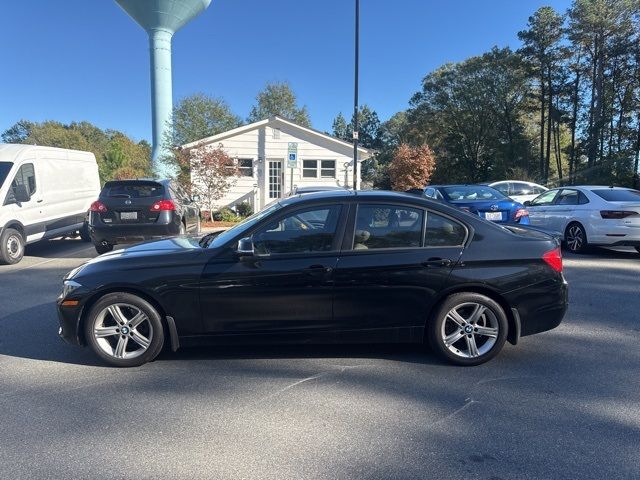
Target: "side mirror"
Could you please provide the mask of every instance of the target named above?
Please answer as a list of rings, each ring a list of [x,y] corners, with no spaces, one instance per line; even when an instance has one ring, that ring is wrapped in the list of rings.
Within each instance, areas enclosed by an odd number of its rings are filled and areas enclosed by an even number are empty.
[[[254,248],[252,239],[250,237],[246,237],[239,240],[236,252],[240,257],[247,256],[254,256]]]
[[[531,201],[526,201],[522,204],[526,207],[532,206],[531,205]]]
[[[29,201],[31,197],[27,189],[27,185],[22,184],[14,186],[13,188],[13,192],[15,200],[20,203],[27,202]]]

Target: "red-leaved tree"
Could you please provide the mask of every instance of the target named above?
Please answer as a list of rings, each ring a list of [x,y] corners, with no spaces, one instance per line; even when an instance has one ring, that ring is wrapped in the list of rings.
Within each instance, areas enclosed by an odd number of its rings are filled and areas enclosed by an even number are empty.
[[[389,167],[389,172],[392,188],[398,191],[404,191],[415,188],[423,188],[428,184],[435,167],[435,158],[431,149],[426,145],[416,147],[412,147],[403,143],[398,146]]]
[[[189,163],[190,179],[189,185],[192,195],[198,195],[200,198],[199,202],[205,211],[209,212],[209,218],[217,206],[217,202],[224,197],[231,187],[235,185],[239,172],[236,160],[231,157],[220,147],[214,148],[210,146],[200,146],[187,152],[181,152],[179,163]]]

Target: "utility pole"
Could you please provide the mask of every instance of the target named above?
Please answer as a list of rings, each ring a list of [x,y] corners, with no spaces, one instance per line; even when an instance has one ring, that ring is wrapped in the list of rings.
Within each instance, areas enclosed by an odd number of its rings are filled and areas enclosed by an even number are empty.
[[[353,173],[353,187],[354,191],[357,190],[358,168],[358,143],[359,137],[358,106],[359,67],[359,20],[360,0],[355,0],[355,74],[354,97],[353,143],[354,151],[353,158],[354,162]]]

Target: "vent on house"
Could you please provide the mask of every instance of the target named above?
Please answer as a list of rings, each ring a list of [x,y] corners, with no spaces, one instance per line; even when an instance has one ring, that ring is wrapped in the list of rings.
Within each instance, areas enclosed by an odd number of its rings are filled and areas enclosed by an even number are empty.
[[[272,128],[272,131],[273,139],[280,139],[280,129],[274,128]]]

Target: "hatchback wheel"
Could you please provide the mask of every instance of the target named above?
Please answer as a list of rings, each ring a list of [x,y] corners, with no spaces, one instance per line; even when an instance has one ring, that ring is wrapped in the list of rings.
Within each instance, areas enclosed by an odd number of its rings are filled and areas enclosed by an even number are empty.
[[[501,306],[489,297],[475,293],[468,292],[454,294],[447,298],[438,310],[433,320],[429,323],[427,333],[429,342],[433,350],[448,361],[460,365],[469,366],[478,365],[489,360],[498,354],[504,345],[507,336],[508,324],[505,313]]]
[[[145,300],[135,295],[127,293],[112,293],[104,296],[91,308],[85,323],[85,337],[92,350],[102,359],[113,366],[126,367],[138,366],[153,360],[160,352],[164,342],[163,328],[160,316],[156,309]]]
[[[6,228],[0,237],[0,264],[14,264],[19,262],[23,258],[24,252],[24,238],[20,232],[11,228]]]
[[[565,235],[565,243],[568,249],[573,253],[583,253],[587,250],[588,246],[586,233],[583,226],[577,223],[571,223],[567,228]]]

